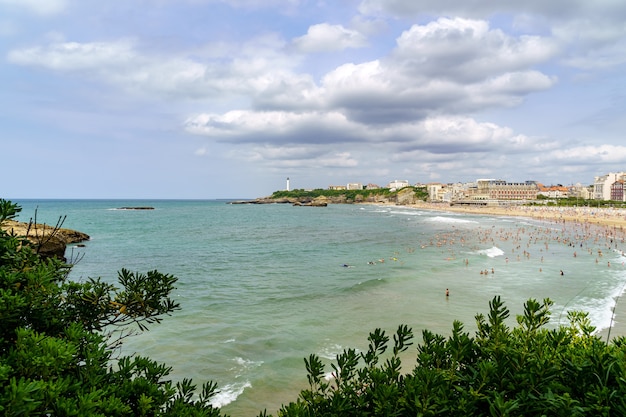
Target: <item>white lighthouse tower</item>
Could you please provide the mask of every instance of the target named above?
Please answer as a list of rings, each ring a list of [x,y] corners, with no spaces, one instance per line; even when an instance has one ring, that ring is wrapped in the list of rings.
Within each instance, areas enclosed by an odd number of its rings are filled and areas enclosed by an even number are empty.
[[[290,191],[290,181],[289,177],[287,177],[286,182],[286,191]]]

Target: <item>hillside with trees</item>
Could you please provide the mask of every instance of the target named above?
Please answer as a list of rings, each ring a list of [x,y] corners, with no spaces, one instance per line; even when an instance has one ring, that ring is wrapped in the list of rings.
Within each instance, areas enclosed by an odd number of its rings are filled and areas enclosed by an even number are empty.
[[[308,190],[301,189],[276,191],[268,198],[277,200],[284,199],[311,200],[323,198],[336,203],[385,202],[400,202],[408,199],[424,201],[429,197],[425,187],[413,187],[409,186],[398,190],[385,188],[350,190],[318,189]]]

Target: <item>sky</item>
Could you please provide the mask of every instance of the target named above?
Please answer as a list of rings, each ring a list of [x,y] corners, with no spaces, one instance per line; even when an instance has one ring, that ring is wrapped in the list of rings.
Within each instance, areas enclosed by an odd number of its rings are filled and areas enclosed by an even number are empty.
[[[407,180],[411,183],[470,182],[483,177],[514,182],[533,180],[548,185],[592,184],[595,176],[626,170],[626,1],[620,0],[183,0],[0,0],[0,198],[142,198],[201,199],[262,197],[287,187],[308,189],[355,183],[385,185],[394,180]]]

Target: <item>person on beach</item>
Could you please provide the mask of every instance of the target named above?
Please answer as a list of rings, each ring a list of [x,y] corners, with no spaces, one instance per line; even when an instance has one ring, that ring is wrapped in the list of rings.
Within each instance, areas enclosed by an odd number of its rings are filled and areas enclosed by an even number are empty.
[[[446,288],[446,297],[449,297],[449,290],[450,289]]]

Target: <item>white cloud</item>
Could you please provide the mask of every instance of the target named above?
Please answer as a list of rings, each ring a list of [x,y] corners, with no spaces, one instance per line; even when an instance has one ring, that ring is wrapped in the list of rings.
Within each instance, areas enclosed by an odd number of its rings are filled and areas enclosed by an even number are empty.
[[[397,17],[406,18],[410,16],[429,15],[457,15],[473,17],[480,16],[487,16],[497,13],[510,13],[514,14],[527,13],[541,15],[553,18],[567,19],[573,16],[592,16],[600,14],[609,13],[619,16],[624,14],[624,5],[621,1],[609,0],[598,0],[591,2],[584,0],[527,0],[523,2],[515,0],[503,0],[496,2],[488,0],[422,0],[418,2],[411,0],[362,0],[358,10],[367,15],[387,14]]]
[[[12,50],[8,55],[9,62],[22,65],[38,66],[61,71],[76,71],[125,66],[129,67],[137,59],[132,43],[125,41],[117,42],[95,42],[89,43],[67,42],[53,43],[46,47],[36,47]]]
[[[81,72],[87,77],[96,77],[131,91],[168,97],[232,100],[243,98],[256,109],[264,111],[333,112],[341,113],[351,120],[372,124],[402,122],[422,119],[430,115],[482,110],[490,106],[508,107],[519,104],[527,94],[552,87],[555,79],[530,68],[552,56],[554,49],[550,42],[538,37],[523,36],[515,38],[493,29],[484,21],[461,19],[440,19],[425,25],[414,25],[398,37],[396,50],[379,59],[341,65],[325,74],[318,86],[310,74],[294,72],[295,61],[284,52],[285,42],[275,35],[266,35],[244,44],[231,46],[231,53],[222,44],[197,50],[195,54],[182,51],[173,57],[143,54],[136,42],[125,40],[110,42],[74,42],[54,41],[47,45],[9,51],[8,60],[14,64],[38,66],[59,71]],[[300,39],[302,47],[309,48],[313,45],[358,45],[362,39],[342,27],[322,24],[310,28],[308,37]]]
[[[218,141],[257,143],[266,146],[257,156],[275,157],[289,155],[288,159],[297,159],[295,155],[311,157],[312,145],[322,145],[329,142],[338,147],[347,145],[351,147],[360,146],[369,149],[383,143],[387,152],[400,152],[404,154],[416,150],[437,154],[439,153],[484,152],[498,148],[498,152],[514,152],[532,144],[532,140],[514,132],[510,128],[465,117],[438,117],[410,123],[397,123],[393,125],[369,126],[365,124],[352,122],[339,113],[303,113],[232,111],[224,114],[201,114],[188,119],[184,125],[188,132],[205,136]],[[269,152],[267,147],[273,149],[276,153]]]
[[[403,18],[407,17],[440,15],[467,18],[490,18],[509,15],[513,20],[514,28],[518,30],[541,31],[552,37],[553,48],[556,44],[570,54],[564,63],[579,68],[610,68],[622,64],[623,60],[616,57],[624,56],[625,46],[626,28],[623,23],[626,19],[626,2],[611,0],[599,0],[591,2],[584,0],[529,0],[525,1],[507,0],[495,2],[486,0],[425,0],[418,2],[410,0],[362,0],[359,9],[366,16],[388,15]],[[544,44],[538,51],[546,53]]]
[[[246,55],[246,47],[237,58],[221,56],[201,61],[183,56],[165,56],[147,55],[138,50],[135,42],[124,40],[110,42],[53,42],[48,45],[14,50],[10,51],[7,57],[9,62],[20,65],[37,66],[63,72],[80,72],[86,77],[95,78],[121,86],[130,91],[136,91],[140,93],[192,98],[221,97],[237,94],[254,94],[277,82],[276,78],[284,77],[280,71],[275,71],[277,63],[268,56],[262,56],[262,47],[257,51],[257,55]],[[255,44],[260,45],[258,39]]]
[[[50,15],[58,13],[64,10],[67,6],[67,0],[0,0],[0,5],[4,5],[12,7],[18,7],[39,15]]]
[[[397,39],[397,46],[394,56],[405,71],[435,78],[448,78],[463,82],[474,82],[496,74],[528,68],[539,63],[545,62],[556,54],[557,49],[552,41],[536,36],[521,36],[516,38],[508,35],[498,29],[490,29],[488,21],[478,20],[441,18],[425,25],[414,25]]]
[[[596,164],[621,163],[626,159],[626,146],[611,145],[605,144],[606,145],[594,146],[584,146],[558,150],[553,151],[550,155],[550,159],[557,160],[561,163],[565,161],[569,163],[592,163]]]
[[[327,74],[322,80],[322,87],[329,107],[345,109],[346,114],[355,120],[373,123],[387,123],[420,119],[432,114],[479,111],[489,107],[510,107],[518,104],[530,93],[548,89],[555,84],[556,79],[531,68],[537,64],[545,62],[555,54],[555,48],[550,42],[540,38],[524,36],[515,38],[505,35],[499,30],[490,30],[487,22],[462,19],[441,19],[426,25],[415,25],[398,38],[397,47],[390,55],[382,59],[358,64],[351,63],[342,65]]]
[[[293,43],[297,50],[306,53],[340,51],[349,48],[358,48],[366,46],[366,38],[360,33],[354,30],[347,29],[341,25],[331,25],[327,23],[321,23],[309,27],[306,35],[294,39]]]
[[[319,113],[315,112],[301,113],[295,113],[274,111],[266,112],[258,112],[242,110],[228,112],[224,114],[201,114],[188,118],[184,124],[186,130],[191,133],[205,135],[220,140],[238,142],[278,143],[325,143],[347,141],[355,141],[359,134],[365,134],[365,128],[347,120],[343,114],[336,112]]]

